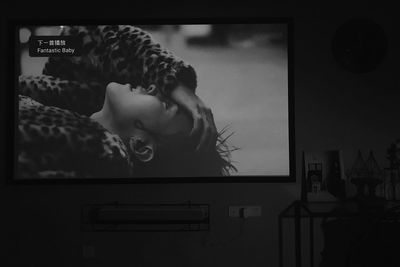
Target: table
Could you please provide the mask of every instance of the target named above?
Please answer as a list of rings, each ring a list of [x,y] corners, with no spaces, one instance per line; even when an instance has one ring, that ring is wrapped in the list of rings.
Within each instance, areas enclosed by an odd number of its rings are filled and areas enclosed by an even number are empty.
[[[279,266],[283,267],[283,219],[294,219],[295,254],[295,267],[301,267],[302,263],[301,258],[301,218],[309,218],[309,237],[310,249],[309,253],[310,261],[310,267],[314,267],[314,218],[341,218],[345,217],[372,216],[378,217],[400,206],[400,201],[387,201],[364,203],[370,205],[362,205],[362,203],[352,200],[347,201],[327,202],[307,202],[298,200],[293,202],[279,214],[278,219],[279,227],[278,231],[279,237]],[[372,203],[376,203],[375,207]]]

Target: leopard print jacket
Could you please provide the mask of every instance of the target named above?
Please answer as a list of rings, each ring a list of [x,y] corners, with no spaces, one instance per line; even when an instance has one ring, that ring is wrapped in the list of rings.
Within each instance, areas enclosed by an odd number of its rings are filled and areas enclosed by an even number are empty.
[[[125,25],[113,26],[66,26],[60,34],[78,36],[82,42],[82,55],[78,57],[57,57],[49,58],[40,76],[19,76],[19,83],[18,163],[18,178],[72,178],[77,177],[90,178],[134,176],[133,161],[128,149],[117,135],[112,134],[88,116],[100,110],[104,102],[106,84],[110,82],[127,83],[153,91],[162,101],[169,101],[170,92],[178,83],[182,83],[195,92],[197,85],[196,74],[193,68],[155,42],[149,34],[137,27]]]

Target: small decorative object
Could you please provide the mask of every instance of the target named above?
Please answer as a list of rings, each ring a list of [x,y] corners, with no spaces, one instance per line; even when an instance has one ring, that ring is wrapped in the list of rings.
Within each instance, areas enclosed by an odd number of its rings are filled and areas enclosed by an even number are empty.
[[[379,198],[376,194],[376,189],[378,185],[382,184],[383,180],[383,173],[376,160],[373,151],[371,150],[368,158],[366,163],[363,158],[360,149],[359,151],[356,160],[349,174],[351,181],[357,188],[357,193],[355,197],[357,199],[364,199],[366,198],[370,199]]]
[[[375,195],[380,198],[385,198],[385,181],[386,173],[385,169],[382,169],[381,172],[381,182],[376,186],[375,191]]]
[[[395,200],[400,200],[400,174],[398,170],[397,174],[397,178],[395,188]]]
[[[389,160],[392,168],[399,168],[400,166],[400,138],[390,145],[390,146],[387,150],[387,157]]]
[[[394,171],[389,168],[385,168],[384,171],[384,179],[383,183],[384,191],[384,198],[387,200],[392,200],[396,199],[395,194],[395,186],[393,183],[395,179],[394,176]]]
[[[389,168],[387,168],[390,174],[390,178],[388,182],[390,183],[390,188],[391,192],[388,192],[388,195],[390,195],[391,199],[394,200],[398,199],[398,197],[400,189],[398,189],[399,179],[399,177],[395,177],[400,175],[395,175],[400,173],[400,138],[395,141],[395,142],[391,144],[387,150],[387,158],[389,161]]]
[[[322,164],[320,163],[308,163],[307,181],[308,191],[313,193],[316,194],[320,193],[322,188]]]
[[[363,158],[360,150],[359,149],[357,156],[357,157],[348,175],[350,179],[351,183],[352,183],[356,186],[357,190],[357,192],[355,198],[361,198],[365,196],[366,183],[365,179],[367,178],[368,174],[368,168]]]
[[[382,184],[383,180],[383,173],[376,160],[373,151],[370,151],[367,161],[364,161],[360,150],[358,154],[355,162],[349,174],[350,181],[357,187],[357,193],[352,199],[356,200],[358,204],[360,209],[379,209],[383,208],[385,202],[385,198],[381,196],[376,195],[376,189],[378,185]]]
[[[375,158],[372,150],[371,150],[368,158],[366,164],[368,173],[368,177],[366,178],[366,182],[368,189],[368,197],[372,198],[377,197],[376,194],[376,187],[383,182],[383,175],[382,171],[378,165],[378,164]]]
[[[340,150],[333,150],[331,151],[303,152],[303,166],[302,189],[302,201],[330,201],[340,199],[344,199],[345,195],[343,162]]]

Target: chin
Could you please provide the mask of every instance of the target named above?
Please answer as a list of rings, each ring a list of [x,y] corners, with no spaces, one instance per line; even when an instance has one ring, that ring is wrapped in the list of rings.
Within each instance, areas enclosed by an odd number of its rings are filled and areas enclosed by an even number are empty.
[[[106,92],[109,93],[110,91],[114,91],[118,86],[118,84],[114,82],[110,82],[106,87]]]
[[[113,87],[114,87],[113,83],[109,83],[106,87],[105,93],[105,97],[108,98],[109,98],[112,91],[113,91]]]
[[[106,106],[112,109],[113,104],[116,102],[118,102],[118,94],[116,94],[117,84],[112,82],[113,83],[109,83],[106,87],[105,93],[104,106]]]
[[[122,86],[120,84],[113,82],[111,82],[106,86],[106,90],[105,99],[108,103],[112,105],[114,102],[118,103],[120,98],[124,96],[121,95],[123,95],[121,89]]]

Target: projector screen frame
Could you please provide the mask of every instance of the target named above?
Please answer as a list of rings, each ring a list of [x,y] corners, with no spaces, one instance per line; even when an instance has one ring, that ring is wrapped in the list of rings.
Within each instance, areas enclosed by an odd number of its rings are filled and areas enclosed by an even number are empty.
[[[7,31],[8,29],[6,44],[8,53],[6,53],[8,65],[11,70],[7,78],[7,82],[6,99],[14,101],[5,101],[7,113],[7,125],[10,125],[6,134],[7,139],[6,146],[6,184],[11,185],[76,184],[125,184],[148,183],[259,183],[291,183],[296,182],[296,169],[295,165],[296,157],[295,151],[294,98],[294,31],[294,24],[292,18],[287,18],[280,17],[278,18],[155,18],[125,19],[11,19],[7,20]],[[16,31],[17,27],[28,25],[36,26],[59,25],[87,25],[122,24],[142,25],[183,24],[265,24],[287,24],[288,91],[288,115],[289,159],[289,174],[280,176],[250,175],[239,175],[219,177],[146,177],[140,178],[136,177],[130,178],[82,178],[60,179],[19,179],[15,177],[17,172],[17,159],[18,155],[16,134],[17,134],[18,97],[17,86],[17,78],[15,74],[20,68],[20,63],[16,61],[19,51],[17,48],[18,35]]]

